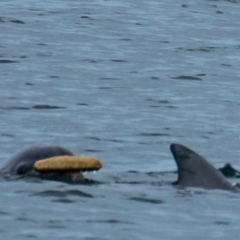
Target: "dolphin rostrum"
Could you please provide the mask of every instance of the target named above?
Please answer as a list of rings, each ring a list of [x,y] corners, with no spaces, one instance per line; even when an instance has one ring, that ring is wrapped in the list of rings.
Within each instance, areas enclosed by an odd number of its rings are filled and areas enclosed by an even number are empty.
[[[170,149],[173,155],[177,165],[178,169],[178,177],[177,184],[181,187],[197,187],[207,189],[220,189],[234,191],[240,191],[232,185],[225,177],[221,172],[220,172],[204,158],[192,150],[180,144],[174,143],[170,145]]]

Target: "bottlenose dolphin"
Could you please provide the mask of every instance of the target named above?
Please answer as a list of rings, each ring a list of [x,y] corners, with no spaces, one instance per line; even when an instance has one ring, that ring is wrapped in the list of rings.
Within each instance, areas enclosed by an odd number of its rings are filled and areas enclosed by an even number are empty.
[[[181,187],[197,187],[207,189],[220,189],[234,191],[240,191],[230,183],[221,172],[220,172],[204,158],[192,150],[180,144],[174,143],[170,145],[170,149],[173,155],[177,165],[178,169],[178,177],[177,184]]]
[[[57,180],[69,182],[80,182],[87,181],[89,180],[84,178],[81,172],[68,172],[70,171],[60,173],[56,172],[44,173],[40,173],[34,170],[34,164],[36,161],[52,157],[61,156],[73,156],[73,153],[67,149],[59,146],[51,145],[45,146],[33,146],[26,149],[16,154],[13,158],[6,162],[4,166],[0,170],[0,174],[4,176],[14,175],[19,176],[36,176],[45,179],[53,180]]]
[[[47,158],[58,156],[67,155],[72,156],[73,154],[72,152],[67,149],[61,147],[59,146],[49,145],[47,146],[33,146],[22,151],[17,154],[11,159],[1,168],[1,172],[5,173],[22,175],[27,174],[32,172],[34,164],[37,160],[41,160]]]

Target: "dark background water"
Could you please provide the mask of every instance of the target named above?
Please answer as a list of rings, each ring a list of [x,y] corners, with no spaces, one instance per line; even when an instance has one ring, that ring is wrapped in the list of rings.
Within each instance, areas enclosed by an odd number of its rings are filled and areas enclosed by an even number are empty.
[[[71,1],[1,1],[0,6],[0,124],[1,164],[6,161],[19,150],[35,143],[60,144],[78,154],[96,155],[102,160],[104,167],[99,173],[87,173],[88,177],[100,180],[102,184],[87,186],[66,184],[57,182],[25,180],[0,182],[1,199],[0,216],[0,231],[2,239],[86,239],[90,240],[131,239],[216,239],[237,238],[239,234],[239,195],[222,191],[178,190],[169,184],[178,177],[170,171],[177,169],[168,147],[171,142],[180,142],[196,150],[218,167],[228,162],[239,168],[239,126],[240,86],[239,82],[240,42],[239,1],[132,1]]]

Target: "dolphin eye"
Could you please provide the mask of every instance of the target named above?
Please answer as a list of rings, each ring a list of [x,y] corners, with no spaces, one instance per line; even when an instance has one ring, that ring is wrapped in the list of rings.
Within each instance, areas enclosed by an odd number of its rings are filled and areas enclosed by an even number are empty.
[[[25,162],[22,163],[17,166],[16,174],[22,175],[27,173],[27,172],[31,171],[32,167],[33,169],[33,165],[32,163],[28,164]]]

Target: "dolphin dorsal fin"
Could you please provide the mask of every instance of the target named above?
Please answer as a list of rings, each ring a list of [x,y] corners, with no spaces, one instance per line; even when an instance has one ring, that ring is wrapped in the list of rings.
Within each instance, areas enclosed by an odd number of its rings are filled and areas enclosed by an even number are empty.
[[[173,155],[177,165],[178,169],[178,179],[177,184],[182,187],[198,187],[208,189],[216,189],[235,190],[222,173],[221,173],[211,164],[205,159],[201,156],[192,150],[180,144],[174,143],[170,145],[170,149]]]

